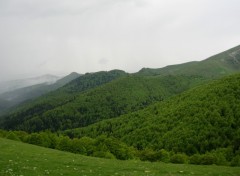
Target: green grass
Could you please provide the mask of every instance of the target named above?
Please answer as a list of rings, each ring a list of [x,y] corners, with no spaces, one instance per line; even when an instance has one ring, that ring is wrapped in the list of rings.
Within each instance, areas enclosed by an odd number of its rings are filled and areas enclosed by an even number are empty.
[[[139,176],[143,175],[150,176],[165,175],[169,176],[184,175],[201,175],[226,176],[224,175],[236,176],[240,174],[240,168],[235,167],[206,166],[184,165],[180,165],[160,163],[155,163],[136,161],[135,160],[127,161],[112,160],[89,157],[49,149],[40,147],[0,138],[0,176],[6,176],[51,175],[67,175],[96,176],[100,175],[104,176],[113,175]]]

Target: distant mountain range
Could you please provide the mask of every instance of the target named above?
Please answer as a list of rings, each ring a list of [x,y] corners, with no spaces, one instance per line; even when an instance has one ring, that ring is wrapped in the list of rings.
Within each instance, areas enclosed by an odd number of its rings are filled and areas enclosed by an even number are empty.
[[[63,86],[74,79],[80,76],[78,73],[72,73],[70,74],[60,79],[60,78],[55,76],[49,75],[45,75],[41,77],[32,78],[28,79],[7,82],[1,87],[10,88],[8,89],[13,91],[7,91],[1,94],[0,95],[0,114],[17,105],[23,102],[28,101],[45,94],[51,91],[53,91]]]
[[[56,82],[60,77],[52,75],[44,75],[42,76],[29,78],[16,80],[1,82],[0,83],[0,94],[7,92],[9,92],[18,89],[35,85],[40,84],[52,84]]]

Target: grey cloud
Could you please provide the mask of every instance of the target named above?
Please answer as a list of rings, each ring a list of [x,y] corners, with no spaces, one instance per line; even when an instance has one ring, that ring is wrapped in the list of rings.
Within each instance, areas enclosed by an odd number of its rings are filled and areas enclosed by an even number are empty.
[[[32,75],[37,75],[49,73],[60,74],[75,71],[80,73],[114,69],[123,69],[127,71],[133,72],[137,71],[143,67],[162,67],[169,64],[173,64],[185,62],[192,60],[200,60],[234,46],[239,45],[240,37],[240,25],[239,21],[240,15],[240,1],[236,0],[172,0],[170,1],[160,0],[90,0],[86,1],[76,0],[4,0],[0,2],[0,59],[1,63],[0,68],[0,80],[9,79]]]
[[[104,65],[108,64],[109,60],[105,58],[101,58],[98,62],[99,64]]]

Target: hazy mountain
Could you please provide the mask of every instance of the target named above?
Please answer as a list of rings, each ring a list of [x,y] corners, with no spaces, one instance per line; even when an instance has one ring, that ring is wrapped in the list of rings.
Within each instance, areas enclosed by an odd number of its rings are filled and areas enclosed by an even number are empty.
[[[30,113],[33,111],[36,113],[40,113],[56,107],[61,106],[67,103],[74,101],[76,95],[88,90],[94,88],[111,81],[120,77],[126,76],[128,74],[123,71],[117,70],[112,70],[114,71],[105,72],[103,71],[95,73],[87,73],[83,75],[78,78],[73,80],[69,83],[57,90],[49,93],[28,103],[26,103],[15,110],[13,111],[19,111],[24,110],[22,109],[29,111],[26,113]],[[31,109],[30,111],[26,109]]]
[[[44,76],[30,78],[24,79],[15,80],[3,82],[0,82],[0,94],[6,92],[12,91],[17,89],[34,85],[39,84],[45,83],[46,84],[52,84],[56,82],[60,77],[52,75],[42,75]]]
[[[72,73],[60,79],[56,80],[52,79],[55,77],[50,77],[46,76],[40,77],[37,78],[36,82],[41,81],[49,81],[43,83],[25,87],[23,88],[16,89],[12,91],[7,92],[0,94],[0,114],[7,110],[8,109],[21,103],[25,101],[34,99],[35,98],[45,94],[51,91],[53,91],[63,86],[69,82],[79,77],[81,75],[77,73]],[[33,78],[27,83],[34,83]]]

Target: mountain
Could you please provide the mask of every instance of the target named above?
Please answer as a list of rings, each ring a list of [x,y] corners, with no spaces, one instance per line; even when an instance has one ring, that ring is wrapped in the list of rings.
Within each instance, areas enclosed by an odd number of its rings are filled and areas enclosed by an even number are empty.
[[[157,69],[145,68],[141,69],[137,74],[146,76],[153,75],[170,75],[168,74],[175,75],[197,75],[202,76],[206,78],[212,79],[213,78],[219,78],[225,75],[228,75],[239,71],[240,69],[240,45],[238,46],[233,48],[208,58],[208,59],[201,61],[195,61],[182,64],[166,66],[167,67]]]
[[[37,80],[35,82],[42,81],[49,81],[43,83],[30,86],[22,88],[16,89],[12,91],[7,92],[0,94],[0,114],[12,107],[16,106],[21,103],[25,101],[28,101],[45,94],[51,91],[53,91],[63,86],[74,79],[75,79],[80,76],[78,73],[72,73],[58,80],[53,83],[53,79],[50,79],[50,77],[46,76],[39,78],[37,78]],[[32,80],[31,83],[34,83]]]
[[[44,76],[30,78],[17,80],[2,82],[0,84],[0,94],[18,89],[25,87],[31,86],[33,85],[45,83],[46,84],[51,84],[55,83],[58,79],[60,79],[59,77],[52,75],[42,75]]]
[[[157,74],[140,72],[135,74],[128,74],[122,71],[116,70],[105,72],[89,73],[82,76],[59,89],[39,98],[23,107],[19,108],[14,112],[6,116],[2,126],[7,129],[19,129],[29,131],[39,131],[48,129],[55,131],[79,127],[84,127],[102,120],[119,117],[121,115],[130,113],[146,107],[156,102],[165,100],[180,93],[199,85],[204,84],[209,81],[239,71],[239,46],[200,62],[195,62],[172,66],[154,70]],[[223,73],[223,67],[225,71]]]
[[[53,109],[60,108],[66,104],[68,104],[74,101],[78,95],[86,91],[102,85],[106,83],[110,82],[113,80],[127,75],[128,74],[123,71],[117,70],[111,70],[113,71],[105,72],[103,71],[95,73],[87,73],[74,80],[57,90],[49,93],[30,102],[14,110],[11,114],[6,116],[7,121],[11,120],[16,121],[13,123],[20,123],[20,121],[18,120],[31,119],[34,115],[35,117],[41,115],[46,112]],[[39,123],[35,121],[38,125]],[[52,125],[55,123],[51,123]],[[58,124],[57,122],[56,125]]]
[[[195,83],[197,83],[199,79],[195,77],[192,78],[180,76],[154,77],[145,77],[127,76],[117,79],[98,87],[75,95],[66,103],[46,108],[39,105],[30,107],[27,112],[23,111],[18,112],[8,117],[6,129],[19,129],[27,131],[39,131],[49,129],[53,131],[62,130],[70,128],[74,128],[91,124],[104,119],[117,117],[120,115],[141,109],[157,101],[161,101],[166,98],[188,89]],[[34,108],[41,108],[41,112],[36,112]],[[47,99],[49,105],[49,99]],[[46,104],[42,105],[46,107]]]
[[[86,127],[72,130],[67,130],[65,133],[72,137],[84,137],[82,136],[96,137],[104,134],[105,135],[117,138],[126,143],[139,149],[145,149],[150,148],[156,151],[163,149],[170,151],[186,153],[186,154],[191,155],[199,153],[205,153],[214,150],[222,151],[224,155],[228,152],[235,154],[240,153],[240,132],[239,128],[240,124],[240,74],[236,74],[207,84],[196,87],[183,93],[171,98],[166,101],[156,103],[142,110],[124,115],[114,119],[105,120]]]

